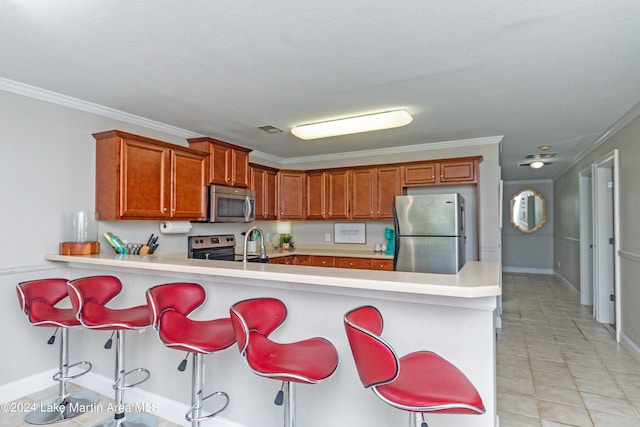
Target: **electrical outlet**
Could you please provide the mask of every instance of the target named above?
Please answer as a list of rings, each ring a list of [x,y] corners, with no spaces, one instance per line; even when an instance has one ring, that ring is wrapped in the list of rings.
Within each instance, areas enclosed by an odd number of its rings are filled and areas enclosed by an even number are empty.
[[[267,241],[271,241],[271,233],[266,233],[266,239]]]
[[[326,242],[330,242],[331,240],[331,234],[329,233],[325,233],[325,240]]]

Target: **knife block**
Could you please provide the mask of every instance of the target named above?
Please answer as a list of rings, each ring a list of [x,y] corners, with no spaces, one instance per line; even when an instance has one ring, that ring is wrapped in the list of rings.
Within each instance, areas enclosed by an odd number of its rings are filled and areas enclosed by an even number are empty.
[[[91,241],[89,242],[64,242],[60,243],[59,250],[60,255],[86,255],[95,254],[99,253],[100,249],[100,243],[96,241]]]

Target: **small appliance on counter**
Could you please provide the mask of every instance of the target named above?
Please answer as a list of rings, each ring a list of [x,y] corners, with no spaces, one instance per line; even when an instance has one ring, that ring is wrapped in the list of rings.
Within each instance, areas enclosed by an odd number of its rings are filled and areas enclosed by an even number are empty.
[[[393,229],[386,227],[385,230],[385,237],[387,240],[386,248],[383,252],[387,255],[393,255],[395,252],[395,233]]]
[[[456,274],[466,262],[465,251],[465,220],[464,199],[459,193],[451,194],[418,195],[412,196],[396,196],[393,205],[395,232],[394,270],[399,271],[450,274]]]
[[[94,212],[66,212],[64,215],[64,241],[59,244],[59,253],[62,255],[86,255],[99,253],[100,249],[100,244],[98,240],[98,229],[97,214]]]
[[[188,258],[224,261],[242,261],[244,256],[235,253],[236,240],[233,234],[227,235],[210,235],[188,236]],[[247,254],[247,262],[260,262],[264,263],[268,262],[268,258],[262,258],[256,254]]]

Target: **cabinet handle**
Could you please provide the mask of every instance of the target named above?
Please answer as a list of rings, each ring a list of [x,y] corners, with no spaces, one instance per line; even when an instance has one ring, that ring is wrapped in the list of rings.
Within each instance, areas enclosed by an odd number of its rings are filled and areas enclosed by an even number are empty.
[[[163,208],[163,211],[166,212],[167,210],[167,208]]]
[[[321,261],[321,264],[324,265],[325,263],[325,261]]]
[[[353,263],[351,262],[348,264],[351,266],[353,266]]]

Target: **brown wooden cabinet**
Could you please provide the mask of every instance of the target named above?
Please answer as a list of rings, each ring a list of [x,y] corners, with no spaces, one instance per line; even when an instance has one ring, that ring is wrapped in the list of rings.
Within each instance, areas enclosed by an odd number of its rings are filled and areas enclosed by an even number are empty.
[[[249,187],[250,181],[248,160],[249,154],[252,150],[209,137],[201,137],[188,139],[189,147],[210,153],[208,164],[209,174],[208,184],[224,185],[238,187]]]
[[[305,219],[349,219],[349,178],[350,174],[348,169],[329,169],[331,170],[306,171],[306,200]]]
[[[205,181],[207,153],[172,144],[120,131],[114,130],[93,134],[96,141],[96,210],[101,220],[117,220],[121,219],[154,220],[171,219],[202,220],[206,218],[206,202]]]
[[[280,170],[278,173],[278,219],[304,219],[305,184],[305,175],[304,171],[294,170]]]
[[[425,162],[407,163],[402,166],[403,176],[403,180],[402,185],[406,187],[432,185],[463,184],[478,183],[478,167],[481,156],[473,157],[459,158]]]
[[[355,219],[392,219],[393,215],[392,208],[394,197],[402,194],[402,190],[401,167],[397,165],[384,166],[357,168],[352,169],[351,202],[352,205],[350,218]]]
[[[393,219],[393,203],[396,195],[402,195],[402,183],[401,166],[382,166],[377,168],[377,190],[375,218],[378,219]]]
[[[376,210],[376,167],[363,167],[352,169],[351,194],[351,206],[350,219],[374,219]]]
[[[335,265],[335,257],[329,256],[312,256],[311,261],[311,265],[315,266],[328,267],[334,267]]]
[[[255,164],[250,164],[250,188],[256,192],[255,197],[255,215],[256,219],[272,220],[277,219],[277,169]]]
[[[365,258],[342,257],[338,257],[336,261],[336,267],[341,268],[364,269],[369,269],[369,259]]]
[[[393,261],[391,260],[377,259],[370,259],[369,268],[369,269],[374,270],[394,271],[393,270]]]

